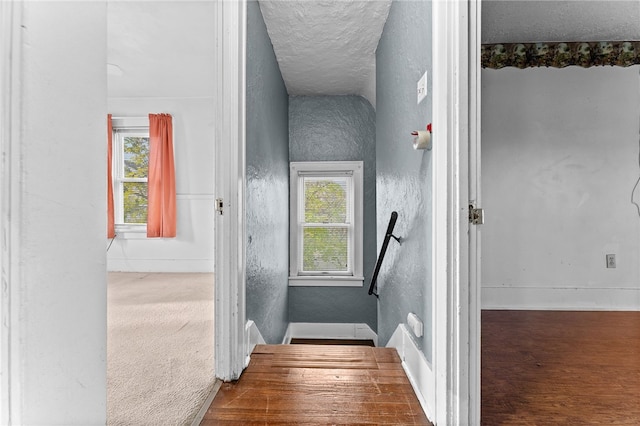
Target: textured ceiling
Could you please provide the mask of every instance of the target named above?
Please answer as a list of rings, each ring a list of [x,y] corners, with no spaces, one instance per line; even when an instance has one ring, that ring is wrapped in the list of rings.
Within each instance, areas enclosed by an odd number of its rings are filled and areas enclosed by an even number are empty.
[[[354,1],[350,0],[285,1],[281,0],[260,0],[260,6],[289,95],[333,95],[354,94],[364,96],[375,106],[375,52],[388,14],[391,0]]]

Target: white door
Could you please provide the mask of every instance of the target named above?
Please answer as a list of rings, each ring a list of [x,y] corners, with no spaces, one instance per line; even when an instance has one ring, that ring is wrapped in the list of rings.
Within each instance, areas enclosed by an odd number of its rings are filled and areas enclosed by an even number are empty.
[[[215,225],[215,376],[226,381],[237,379],[247,364],[245,321],[245,225],[244,221],[245,151],[245,72],[246,0],[216,2],[216,77],[215,158],[215,192],[217,200],[212,212],[216,216]]]

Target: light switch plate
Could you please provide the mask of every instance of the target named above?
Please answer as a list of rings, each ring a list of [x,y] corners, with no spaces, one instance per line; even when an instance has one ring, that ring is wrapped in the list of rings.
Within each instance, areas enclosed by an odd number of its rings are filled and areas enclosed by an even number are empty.
[[[427,71],[425,71],[425,72],[418,82],[417,85],[417,103],[420,104],[424,99],[427,95]]]

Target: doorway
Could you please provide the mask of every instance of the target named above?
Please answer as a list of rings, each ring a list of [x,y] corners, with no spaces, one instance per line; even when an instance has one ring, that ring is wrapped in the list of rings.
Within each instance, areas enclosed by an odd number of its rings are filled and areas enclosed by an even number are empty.
[[[436,350],[437,374],[440,383],[437,389],[438,422],[468,422],[470,394],[478,395],[473,386],[479,383],[479,371],[469,366],[468,338],[478,336],[470,330],[469,306],[465,303],[467,268],[459,263],[458,253],[463,252],[463,259],[468,259],[467,229],[464,225],[468,211],[468,200],[466,191],[467,159],[461,152],[467,149],[467,91],[456,89],[468,86],[467,57],[470,48],[458,44],[458,36],[466,33],[468,14],[467,5],[461,5],[456,2],[434,2],[433,20],[435,65],[434,72],[434,122],[443,143],[436,160],[441,166],[438,175],[437,193],[434,193],[438,233],[434,236],[440,244],[433,276],[440,290],[434,300],[439,307]],[[223,232],[218,234],[223,240],[217,247],[228,244],[230,249],[217,251],[222,255],[226,253],[223,265],[233,266],[225,274],[224,282],[218,281],[217,286],[226,293],[220,297],[216,312],[226,323],[216,322],[216,343],[224,357],[217,358],[217,373],[229,378],[238,377],[247,360],[246,346],[244,268],[235,266],[244,265],[244,251],[239,247],[245,240],[242,221],[235,219],[244,217],[244,173],[243,169],[245,114],[242,74],[244,67],[244,9],[236,4],[221,3],[220,41],[226,48],[221,50],[219,68],[224,79],[220,82],[217,113],[225,127],[220,130],[220,140],[240,141],[238,144],[220,144],[225,154],[217,158],[224,161],[220,170],[226,178],[219,193],[223,198],[224,214],[216,216]],[[472,345],[471,354],[477,353]],[[463,165],[458,159],[463,155]],[[479,23],[479,15],[473,22]],[[476,370],[478,380],[474,379]]]
[[[496,366],[505,359],[500,354],[511,353],[511,362],[500,365],[501,372],[533,369],[542,381],[516,393],[527,398],[508,398],[509,409],[498,410],[493,395],[483,395],[483,416],[500,416],[504,419],[539,419],[545,416],[543,422],[557,423],[571,414],[571,423],[583,423],[586,419],[580,417],[581,398],[600,401],[602,412],[620,412],[617,399],[610,405],[606,396],[595,389],[591,395],[579,392],[590,388],[593,365],[612,373],[600,379],[599,388],[614,389],[629,373],[622,367],[626,365],[637,371],[639,367],[627,361],[624,353],[610,354],[597,343],[607,341],[606,336],[637,335],[636,312],[640,306],[638,293],[640,217],[634,204],[634,185],[638,177],[638,117],[640,113],[640,93],[638,89],[638,67],[572,67],[486,69],[482,71],[482,206],[487,210],[487,220],[482,229],[482,301],[484,325],[483,347],[483,391],[493,392],[490,381],[498,379]],[[526,401],[541,400],[540,389],[563,389],[559,383],[567,383],[564,391],[545,397],[575,408],[570,414],[548,405],[535,405]],[[574,373],[571,383],[552,370],[560,365]],[[510,378],[520,382],[527,379],[514,372]],[[553,349],[552,341],[566,342],[566,346]],[[607,255],[614,255],[618,263],[613,265],[607,262]],[[492,332],[497,324],[502,324],[504,334]],[[492,357],[497,342],[503,342],[502,349]],[[581,354],[602,354],[587,361]],[[529,331],[525,337],[514,332],[516,328]],[[621,338],[634,347],[636,338]],[[595,416],[585,411],[589,421],[600,421]],[[636,419],[637,413],[625,411],[625,415]],[[619,327],[611,327],[608,322],[619,322]],[[546,355],[536,348],[547,347]],[[511,341],[500,340],[511,335]],[[608,346],[614,348],[614,338]]]
[[[215,98],[215,5],[211,2],[152,2],[108,2],[107,7],[107,99],[109,113],[119,117],[136,117],[144,121],[149,113],[166,113],[172,116],[176,185],[177,233],[176,238],[147,238],[145,226],[116,226],[116,238],[107,242],[108,290],[108,424],[144,423],[154,416],[158,419],[155,423],[181,423],[197,414],[214,383],[214,219],[213,214],[214,192]]]

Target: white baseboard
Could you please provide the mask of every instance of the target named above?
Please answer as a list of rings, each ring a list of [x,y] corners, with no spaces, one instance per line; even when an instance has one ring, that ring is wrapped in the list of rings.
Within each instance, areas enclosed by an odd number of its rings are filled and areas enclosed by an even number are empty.
[[[292,338],[327,339],[345,339],[372,340],[377,346],[378,336],[367,324],[361,323],[289,323],[285,336],[283,340],[283,344],[289,344]]]
[[[395,331],[387,344],[387,347],[392,347],[396,349],[402,361],[402,365],[413,388],[425,414],[430,421],[434,423],[435,403],[435,373],[422,352],[418,348],[411,336],[411,333],[405,324],[400,324]],[[429,392],[430,387],[433,389]]]
[[[107,270],[111,272],[141,272],[176,273],[187,273],[191,272],[204,273],[209,273],[213,272],[213,259],[147,259],[131,258],[109,257],[107,261]]]
[[[248,365],[250,358],[250,356],[254,349],[256,345],[266,343],[264,339],[254,321],[248,320],[245,327],[245,335],[247,339],[245,347],[246,349],[246,361],[245,365]]]
[[[483,285],[481,295],[482,309],[542,310],[600,310],[623,311],[640,311],[640,288],[558,288],[538,286],[518,287],[511,287]]]

